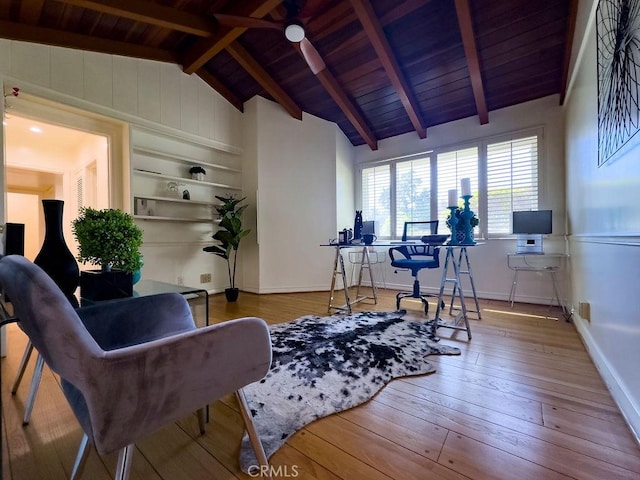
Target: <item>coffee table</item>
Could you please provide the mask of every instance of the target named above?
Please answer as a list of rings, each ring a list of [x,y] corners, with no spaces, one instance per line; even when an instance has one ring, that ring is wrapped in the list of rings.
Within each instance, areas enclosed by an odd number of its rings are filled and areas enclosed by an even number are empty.
[[[205,325],[209,326],[209,294],[206,289],[175,284],[154,280],[142,279],[133,286],[133,297],[141,297],[155,295],[165,293],[177,293],[183,295],[188,299],[196,297],[204,296],[205,302]],[[90,300],[81,297],[80,302],[82,306],[89,306],[98,302]],[[114,300],[123,300],[125,297]]]

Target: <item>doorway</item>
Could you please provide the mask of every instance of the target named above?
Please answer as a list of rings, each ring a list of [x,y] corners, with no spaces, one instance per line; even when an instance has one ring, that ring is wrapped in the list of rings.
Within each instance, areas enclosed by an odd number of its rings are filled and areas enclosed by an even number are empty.
[[[35,259],[44,238],[44,218],[41,204],[43,199],[64,200],[63,231],[66,242],[73,254],[77,256],[77,246],[70,226],[82,207],[105,208],[109,207],[109,189],[108,166],[109,148],[108,137],[46,122],[41,120],[14,114],[5,118],[5,166],[6,222],[25,224],[25,257],[31,260]]]

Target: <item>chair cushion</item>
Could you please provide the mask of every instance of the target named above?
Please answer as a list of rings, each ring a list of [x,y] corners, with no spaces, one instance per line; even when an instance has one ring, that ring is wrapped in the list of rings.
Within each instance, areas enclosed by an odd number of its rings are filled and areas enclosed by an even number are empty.
[[[402,268],[411,269],[412,271],[427,268],[439,268],[439,261],[432,259],[419,260],[413,259],[405,259],[403,258],[392,261],[391,265],[398,268]]]

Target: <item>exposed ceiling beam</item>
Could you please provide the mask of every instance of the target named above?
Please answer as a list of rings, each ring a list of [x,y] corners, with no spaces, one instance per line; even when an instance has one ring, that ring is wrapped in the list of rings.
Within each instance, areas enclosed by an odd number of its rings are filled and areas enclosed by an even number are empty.
[[[20,17],[21,21],[28,24],[35,25],[38,23],[44,2],[44,0],[23,0],[20,5]]]
[[[213,74],[204,68],[201,68],[195,73],[200,77],[210,86],[220,94],[236,108],[243,113],[244,110],[244,104],[236,95]]]
[[[185,52],[182,58],[182,62],[184,72],[189,74],[196,71],[217,54],[228,46],[248,29],[240,27],[228,28],[224,27],[219,29],[218,33],[206,39],[201,39],[191,48]],[[224,12],[225,14],[243,16],[247,16],[255,18],[262,18],[281,3],[283,0],[251,0]]]
[[[423,125],[419,113],[419,108],[418,103],[397,61],[380,23],[373,8],[368,0],[351,0],[351,4],[365,31],[374,49],[401,101],[414,128],[421,139],[426,138],[426,129]]]
[[[578,7],[578,0],[571,0],[569,15],[567,21],[567,25],[563,63],[563,67],[560,88],[560,105],[563,105],[566,97],[568,82],[572,48],[575,31],[576,22]]]
[[[210,36],[218,29],[215,21],[202,16],[191,14],[175,8],[165,6],[144,0],[56,0],[63,3],[104,13],[109,14],[152,25],[202,37]]]
[[[478,115],[481,124],[485,124],[489,122],[485,94],[482,79],[478,54],[473,28],[473,24],[468,0],[455,0],[456,10],[469,72]]]
[[[234,42],[226,47],[227,52],[273,97],[290,115],[299,120],[302,120],[302,110],[269,74],[264,69],[247,50],[242,47],[238,42]]]
[[[359,108],[348,96],[337,80],[329,70],[330,69],[326,68],[316,74],[316,76],[327,92],[332,98],[365,142],[373,150],[377,150],[377,139],[372,131],[369,127],[364,117]],[[298,48],[299,53],[302,54]]]
[[[173,63],[177,63],[176,57],[170,52],[161,49],[84,35],[47,28],[23,25],[0,20],[0,37],[16,40],[97,52]]]

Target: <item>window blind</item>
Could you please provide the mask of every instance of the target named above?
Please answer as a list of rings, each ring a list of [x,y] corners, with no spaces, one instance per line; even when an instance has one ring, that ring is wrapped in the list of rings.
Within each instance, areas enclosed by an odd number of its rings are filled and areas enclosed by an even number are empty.
[[[532,136],[487,145],[487,230],[489,234],[511,234],[512,228],[512,210],[538,210],[538,136]]]
[[[375,220],[376,235],[381,237],[390,236],[391,226],[391,170],[389,164],[362,169],[362,200],[363,220]]]
[[[427,221],[431,219],[430,196],[430,158],[421,158],[397,163],[395,172],[396,178],[396,235],[398,235],[403,231],[404,221],[418,221],[422,220]]]
[[[437,154],[437,192],[438,190],[437,203],[438,213],[437,217],[440,221],[438,232],[445,234],[448,230],[446,226],[446,218],[451,211],[447,209],[448,205],[448,191],[451,189],[456,189],[459,197],[461,194],[460,179],[464,178],[470,178],[472,189],[472,197],[470,203],[470,207],[477,215],[478,209],[478,147],[473,147],[464,149]],[[459,206],[463,205],[462,199],[459,199]]]

